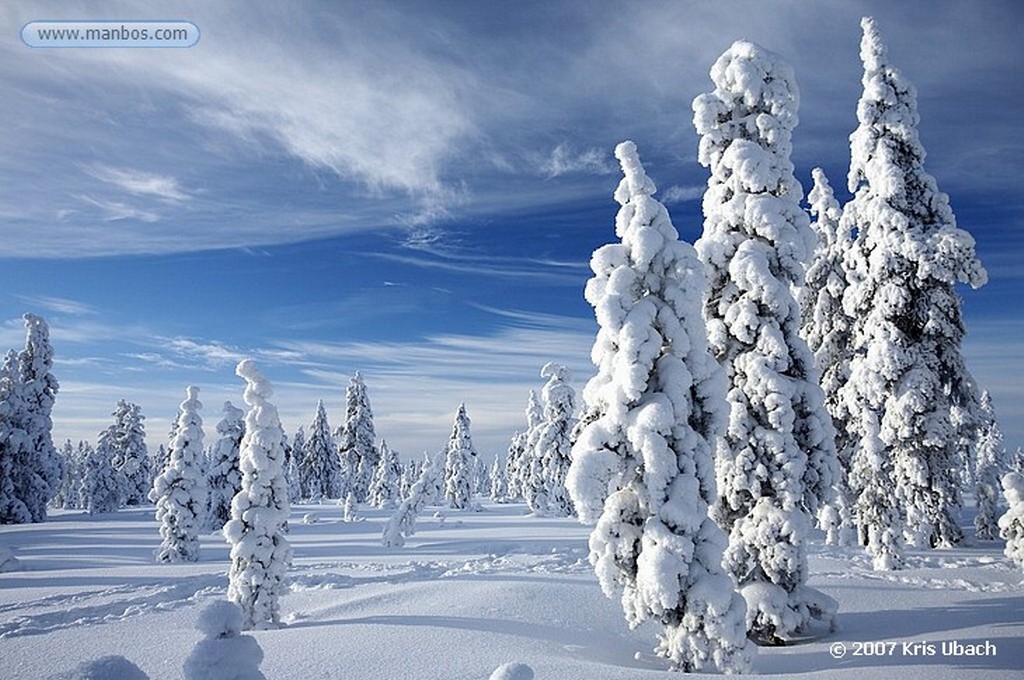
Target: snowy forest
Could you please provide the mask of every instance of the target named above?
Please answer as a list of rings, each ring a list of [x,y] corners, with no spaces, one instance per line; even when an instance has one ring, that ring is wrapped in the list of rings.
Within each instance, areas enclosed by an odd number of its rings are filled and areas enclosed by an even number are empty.
[[[609,242],[594,251],[578,292],[594,310],[593,375],[574,376],[560,355],[539,366],[505,451],[483,451],[473,444],[473,395],[451,405],[450,437],[399,453],[374,421],[374,373],[351,365],[344,401],[309,404],[307,424],[286,433],[276,405],[274,370],[258,358],[237,362],[238,399],[208,406],[198,385],[182,385],[170,433],[147,431],[146,405],[120,399],[94,441],[55,441],[54,406],[62,396],[49,325],[38,313],[24,314],[25,344],[5,354],[0,385],[0,676],[65,678],[474,677],[502,680],[663,677],[665,672],[786,674],[831,671],[846,677],[884,677],[919,669],[929,677],[1012,677],[1024,662],[1020,613],[1024,570],[1024,450],[1005,442],[989,391],[974,378],[962,351],[970,293],[989,280],[970,233],[958,226],[949,199],[925,168],[915,88],[891,61],[876,22],[861,21],[862,91],[849,144],[848,201],[840,203],[823,168],[815,168],[806,194],[791,160],[799,118],[798,76],[780,54],[738,39],[710,66],[710,88],[692,101],[692,124],[700,140],[695,160],[707,172],[702,231],[693,244],[681,238],[634,141],[614,148],[620,178],[605,227]],[[942,626],[950,586],[986,596],[963,621]],[[111,551],[84,580],[76,575],[77,551]],[[165,651],[146,650],[158,633],[127,632],[142,623],[169,627]],[[900,611],[888,633],[877,629],[889,608]],[[67,648],[52,668],[45,658],[58,640]],[[911,625],[916,610],[929,627]]]

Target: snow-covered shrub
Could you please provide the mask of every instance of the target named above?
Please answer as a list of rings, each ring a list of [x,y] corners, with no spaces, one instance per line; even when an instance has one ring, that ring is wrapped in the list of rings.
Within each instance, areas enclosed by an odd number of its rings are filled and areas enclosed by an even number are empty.
[[[284,434],[275,406],[268,401],[274,390],[250,358],[238,363],[236,374],[247,382],[244,399],[249,408],[245,420],[245,431],[240,450],[241,490],[232,501],[232,519],[224,526],[223,533],[231,547],[228,598],[242,608],[244,629],[259,628],[277,625],[280,621],[279,598],[285,589],[284,578],[291,561],[292,552],[285,535],[289,511],[287,488],[282,467],[284,462]]]
[[[703,302],[711,349],[727,373],[729,414],[724,447],[716,464],[719,499],[713,511],[730,538],[724,561],[747,601],[747,627],[753,640],[774,645],[796,635],[815,618],[831,621],[836,604],[821,594],[808,597],[805,541],[811,526],[810,517],[831,500],[836,461],[834,434],[810,350],[799,334],[800,310],[791,290],[803,280],[804,265],[816,240],[800,204],[802,189],[793,175],[791,136],[797,123],[798,93],[791,69],[781,58],[750,42],[737,41],[720,57],[711,70],[715,91],[698,96],[693,103],[695,129],[701,135],[698,160],[712,171],[703,203],[705,230],[695,246],[712,277]],[[813,606],[820,602],[829,604],[823,610]]]
[[[477,453],[472,442],[470,430],[471,422],[466,412],[465,405],[461,403],[454,420],[451,436],[446,449],[446,460],[444,470],[444,492],[446,500],[452,508],[459,509],[472,508],[472,502],[474,475],[477,463]]]
[[[916,90],[890,62],[873,19],[862,19],[863,93],[856,107],[859,125],[850,137],[851,161],[847,184],[854,198],[843,208],[842,229],[857,234],[844,264],[850,281],[844,297],[844,310],[854,321],[850,378],[841,392],[849,412],[861,416],[853,421],[857,443],[850,476],[859,531],[878,567],[898,566],[902,560],[899,533],[912,545],[922,547],[956,544],[963,537],[956,518],[961,505],[959,443],[952,413],[955,402],[968,403],[973,383],[966,371],[960,347],[964,333],[960,299],[953,286],[960,282],[979,288],[988,278],[975,253],[974,239],[957,225],[947,196],[938,190],[935,179],[924,170],[925,151],[919,139]]]
[[[239,468],[239,453],[241,441],[244,435],[244,411],[234,406],[229,400],[223,404],[223,417],[216,427],[219,437],[212,450],[208,468],[209,504],[207,527],[220,530],[230,518],[231,504],[233,498],[241,488],[241,474]]]
[[[590,264],[594,272],[585,289],[586,299],[594,306],[599,329],[591,357],[599,370],[583,390],[588,411],[601,414],[583,429],[573,448],[567,486],[582,520],[598,519],[589,539],[590,559],[606,596],[619,595],[627,622],[632,628],[652,619],[662,625],[656,652],[685,672],[716,668],[721,671],[743,671],[749,666],[750,646],[746,639],[745,606],[721,564],[726,537],[708,515],[715,496],[713,449],[719,439],[724,416],[724,385],[720,369],[709,352],[699,305],[705,280],[704,269],[690,245],[680,241],[665,207],[653,198],[655,186],[645,173],[632,142],[623,142],[614,150],[625,175],[614,195],[621,207],[614,222],[621,242],[603,246],[594,253]]]
[[[155,556],[159,562],[199,561],[199,534],[204,524],[207,504],[207,490],[205,474],[202,465],[204,458],[202,420],[198,413],[202,406],[197,397],[199,389],[190,385],[186,390],[186,399],[180,405],[176,438],[170,444],[171,454],[167,467],[156,479],[149,499],[156,503],[156,519],[160,523],[161,545]]]
[[[193,648],[183,667],[184,680],[266,680],[259,668],[264,654],[256,639],[249,635],[241,634],[243,619],[242,610],[233,602],[218,600],[209,604],[201,611],[197,620],[196,627],[204,636]]]
[[[998,519],[999,533],[1000,537],[1006,541],[1004,552],[1006,556],[1010,558],[1020,567],[1024,570],[1024,475],[1016,472],[1008,472],[1001,480],[1004,496],[1010,508]]]

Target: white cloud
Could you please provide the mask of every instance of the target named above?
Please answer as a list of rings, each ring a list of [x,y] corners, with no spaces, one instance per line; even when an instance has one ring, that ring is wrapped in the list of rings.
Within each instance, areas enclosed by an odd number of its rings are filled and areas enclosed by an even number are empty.
[[[549,178],[553,178],[568,174],[577,173],[604,175],[613,173],[616,169],[611,162],[609,153],[596,148],[592,148],[578,152],[574,151],[568,144],[563,142],[556,146],[545,160],[541,163],[539,168],[542,174]]]
[[[154,212],[134,207],[122,202],[95,198],[85,195],[77,195],[78,199],[100,210],[100,219],[109,222],[116,222],[124,220],[136,220],[147,223],[153,223],[159,220],[160,216]]]
[[[660,200],[665,204],[670,204],[681,203],[690,201],[701,200],[707,187],[699,185],[691,186],[684,186],[674,185],[660,193]]]
[[[84,168],[85,172],[91,176],[103,182],[113,185],[130,194],[137,196],[151,197],[177,203],[187,200],[190,196],[181,187],[174,177],[128,169],[116,168],[102,164],[94,164]]]
[[[97,313],[97,310],[91,306],[81,302],[65,298],[41,295],[18,295],[17,297],[28,305],[34,308],[40,308],[49,312],[74,316],[93,315]]]

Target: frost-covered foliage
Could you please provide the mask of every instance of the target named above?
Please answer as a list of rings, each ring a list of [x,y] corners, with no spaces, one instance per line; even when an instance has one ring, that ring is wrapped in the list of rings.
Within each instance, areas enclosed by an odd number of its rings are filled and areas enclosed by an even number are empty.
[[[265,654],[254,637],[241,634],[244,613],[234,602],[219,600],[211,603],[202,610],[197,620],[196,627],[204,636],[193,648],[183,667],[184,680],[266,680],[259,668]]]
[[[316,502],[326,498],[342,498],[341,469],[341,462],[334,444],[324,403],[321,399],[318,404],[314,419],[309,428],[309,434],[305,441],[300,469],[300,484],[303,497]]]
[[[46,518],[48,504],[60,485],[62,474],[61,459],[52,441],[52,424],[51,413],[59,386],[51,371],[53,363],[53,350],[50,344],[48,326],[42,318],[33,314],[25,314],[23,318],[26,330],[25,348],[19,353],[9,352],[0,373],[0,523],[43,522]]]
[[[112,466],[110,452],[101,446],[95,447],[85,442],[84,449],[80,451],[83,469],[79,493],[82,508],[90,515],[113,512],[120,508],[120,492],[122,487]]]
[[[855,320],[849,378],[841,393],[849,413],[864,415],[853,421],[857,443],[851,474],[859,530],[879,568],[900,563],[898,541],[879,545],[874,539],[901,531],[912,546],[954,545],[963,538],[956,517],[961,505],[958,440],[951,413],[955,402],[970,402],[961,392],[972,387],[960,350],[964,329],[960,300],[953,286],[958,283],[982,286],[988,277],[976,256],[972,236],[958,228],[946,195],[938,191],[935,179],[922,168],[925,154],[917,133],[916,90],[890,63],[873,19],[864,18],[860,55],[863,62],[863,93],[857,107],[859,126],[850,136],[851,158],[848,182],[853,198],[844,208],[841,228],[856,235],[845,262],[849,283],[844,299],[844,311]]]
[[[720,525],[730,533],[725,563],[746,599],[749,636],[760,643],[775,644],[794,636],[814,619],[832,620],[836,604],[829,598],[806,587],[807,561],[805,546],[813,514],[831,500],[836,463],[834,435],[811,352],[800,334],[800,309],[791,291],[801,280],[816,237],[799,205],[803,191],[793,175],[791,134],[798,121],[799,93],[790,67],[773,54],[747,41],[735,42],[711,68],[715,91],[698,96],[693,103],[695,126],[700,137],[698,160],[712,172],[703,201],[704,230],[695,247],[712,276],[703,302],[711,349],[727,374],[729,414],[725,448],[716,464],[719,499],[713,511]]]
[[[502,463],[497,456],[490,467],[488,475],[489,479],[489,492],[491,500],[498,502],[507,502],[506,465]]]
[[[460,405],[454,420],[452,431],[446,450],[444,473],[444,491],[445,499],[452,508],[459,509],[472,508],[472,501],[474,476],[477,464],[477,453],[472,442],[470,430],[471,422],[467,414],[464,403]]]
[[[111,464],[118,475],[121,486],[120,496],[122,505],[136,506],[146,502],[149,492],[152,487],[149,455],[146,443],[146,435],[143,416],[139,405],[119,399],[113,414],[114,421],[100,437],[100,446],[106,446],[112,457]]]
[[[357,370],[346,390],[346,423],[336,432],[342,465],[342,475],[346,485],[351,487],[355,493],[357,501],[362,502],[367,500],[373,473],[379,463],[380,453],[376,446],[376,437],[372,410],[369,401],[365,384],[361,375]],[[342,490],[347,493],[347,488]]]
[[[565,486],[565,480],[571,460],[571,450],[570,435],[575,423],[575,391],[568,385],[569,371],[564,365],[549,362],[541,370],[541,377],[547,377],[548,381],[542,390],[543,416],[536,430],[536,442],[533,449],[531,473],[527,488],[526,499],[532,512],[557,516],[569,516],[573,514],[573,505]]]
[[[820,507],[818,524],[826,533],[826,543],[830,545],[851,545],[855,539],[848,479],[852,443],[847,426],[850,416],[838,392],[849,376],[852,319],[845,314],[842,299],[847,286],[844,259],[851,244],[851,235],[840,228],[842,211],[822,168],[812,170],[814,185],[808,196],[812,220],[811,226],[818,237],[799,297],[802,313],[801,333],[814,357],[824,397],[824,405],[832,419],[837,453],[833,500]]]
[[[245,433],[240,450],[240,469],[242,473],[242,488],[232,501],[232,517],[222,531],[231,547],[228,598],[240,606],[243,612],[243,629],[260,628],[277,625],[280,619],[279,600],[285,589],[284,578],[291,561],[291,548],[285,536],[289,505],[283,468],[284,458],[284,434],[275,406],[267,400],[273,395],[273,389],[250,358],[238,363],[235,373],[247,381],[244,399],[249,408],[245,420]]]
[[[404,499],[385,525],[382,537],[382,544],[387,547],[403,547],[406,538],[414,534],[416,518],[425,507],[434,503],[441,474],[442,463],[440,455],[433,457],[425,454],[425,460],[420,472],[419,477],[411,487],[409,495]]]
[[[977,512],[974,523],[977,538],[984,540],[994,540],[998,533],[999,478],[1007,471],[1006,456],[1003,445],[1003,438],[996,419],[989,392],[985,391],[981,396],[979,439],[977,447],[977,462],[975,476],[975,493]]]
[[[202,406],[198,399],[199,388],[190,385],[186,390],[186,399],[180,404],[176,438],[170,443],[171,455],[167,467],[156,479],[149,498],[156,503],[156,518],[160,525],[161,545],[156,554],[157,562],[199,561],[199,533],[204,525],[208,496],[207,484],[203,464],[204,457],[202,420],[198,413]]]
[[[1000,537],[1006,541],[1004,552],[1006,556],[1010,558],[1020,567],[1024,570],[1024,475],[1016,472],[1009,472],[1003,476],[1001,482],[1004,496],[1009,506],[1007,512],[1000,517],[998,524]]]
[[[383,439],[380,445],[380,460],[370,485],[368,502],[374,507],[383,508],[393,507],[399,497],[400,487],[400,480],[402,472],[397,452],[390,448]]]
[[[616,218],[616,234],[622,241],[595,250],[590,264],[594,272],[585,289],[586,300],[594,306],[599,329],[591,355],[598,371],[584,389],[588,411],[601,414],[581,431],[573,449],[567,487],[583,521],[597,521],[589,540],[590,558],[606,596],[619,594],[628,625],[634,627],[653,619],[662,625],[656,652],[685,672],[707,669],[736,672],[748,669],[750,646],[746,639],[745,606],[721,564],[726,537],[709,516],[709,505],[715,498],[713,450],[724,422],[724,385],[720,369],[710,354],[699,307],[705,272],[691,245],[681,242],[664,206],[653,198],[655,186],[645,173],[633,142],[623,142],[614,150],[625,175],[614,195],[621,207]]]
[[[241,488],[241,474],[239,468],[239,454],[241,441],[244,435],[244,411],[234,406],[229,400],[223,404],[223,417],[216,427],[219,437],[212,450],[209,462],[208,477],[209,495],[208,528],[220,530],[231,517],[231,501]]]

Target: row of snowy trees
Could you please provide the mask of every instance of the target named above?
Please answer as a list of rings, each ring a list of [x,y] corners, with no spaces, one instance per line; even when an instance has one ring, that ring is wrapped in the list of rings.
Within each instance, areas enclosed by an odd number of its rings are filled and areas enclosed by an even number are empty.
[[[657,651],[681,670],[743,671],[749,660],[748,640],[777,645],[809,629],[815,621],[832,624],[836,602],[807,586],[806,540],[816,520],[831,544],[860,540],[881,570],[901,566],[903,546],[952,545],[962,538],[956,519],[964,468],[975,478],[981,538],[994,533],[995,484],[1004,468],[988,402],[980,397],[959,351],[964,329],[955,283],[979,286],[986,281],[970,235],[957,228],[946,197],[923,169],[914,90],[890,64],[872,19],[862,21],[863,94],[857,108],[859,126],[851,137],[850,203],[840,208],[822,171],[815,169],[809,223],[790,157],[799,99],[793,72],[779,57],[749,42],[736,42],[710,69],[715,90],[694,99],[694,121],[700,140],[698,161],[711,171],[703,202],[704,230],[693,248],[681,241],[629,141],[615,149],[625,176],[615,193],[617,242],[594,251],[585,297],[594,307],[599,329],[592,354],[597,371],[584,390],[585,409],[572,450],[567,486],[581,521],[593,523],[589,556],[605,593],[619,595],[630,626],[652,619],[663,625]],[[999,523],[1009,546],[1020,518],[1009,512]],[[1007,497],[1019,494],[1018,477],[1009,476]]]

